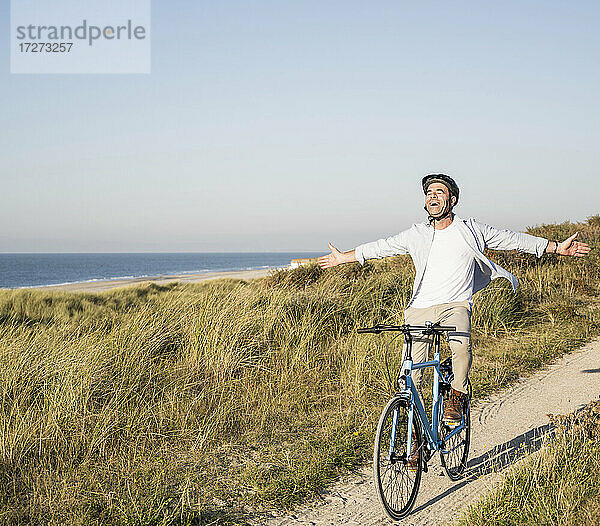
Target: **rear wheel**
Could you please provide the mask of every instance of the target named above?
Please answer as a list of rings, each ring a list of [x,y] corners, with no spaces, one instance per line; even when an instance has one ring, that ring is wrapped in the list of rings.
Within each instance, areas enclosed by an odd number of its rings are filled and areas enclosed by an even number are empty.
[[[411,469],[408,462],[409,451],[407,451],[408,423],[408,403],[399,397],[391,399],[381,414],[375,438],[374,453],[374,481],[378,497],[388,516],[394,520],[398,520],[409,514],[415,502],[419,487],[423,466],[423,442],[421,438],[421,432],[416,416],[413,420],[413,427],[416,446],[416,469]],[[392,432],[395,427],[395,437],[392,445]]]
[[[469,453],[471,428],[470,415],[471,386],[469,382],[468,391],[468,396],[465,401],[463,408],[463,429],[458,433],[446,438],[456,427],[447,424],[443,422],[443,404],[440,404],[440,414],[439,416],[440,428],[439,436],[443,439],[444,446],[440,451],[441,463],[450,479],[454,481],[459,480],[463,478]]]

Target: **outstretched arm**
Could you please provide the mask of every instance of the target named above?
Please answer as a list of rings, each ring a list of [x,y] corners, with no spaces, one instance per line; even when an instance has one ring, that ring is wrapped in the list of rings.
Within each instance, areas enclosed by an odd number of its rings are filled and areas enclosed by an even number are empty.
[[[318,258],[318,263],[322,269],[333,267],[342,264],[357,261],[354,249],[344,252],[340,252],[336,247],[329,243],[328,245],[332,253]]]
[[[326,256],[322,256],[318,261],[321,268],[327,268],[339,265],[344,263],[357,262],[362,265],[367,259],[376,259],[403,254],[409,253],[409,231],[407,230],[393,236],[375,241],[359,245],[354,249],[342,253],[329,242],[329,247],[332,252]]]
[[[549,241],[548,245],[546,249],[546,253],[556,253],[560,255],[567,256],[583,257],[589,253],[591,249],[587,243],[580,242],[575,240],[579,233],[577,232],[564,241],[560,243],[557,241]]]
[[[485,247],[494,250],[515,250],[535,254],[539,258],[545,253],[555,253],[559,255],[582,257],[586,255],[590,250],[590,246],[586,243],[575,241],[578,233],[576,233],[562,242],[554,241],[524,233],[515,232],[507,229],[499,230],[489,225],[482,223],[475,223],[484,238]]]

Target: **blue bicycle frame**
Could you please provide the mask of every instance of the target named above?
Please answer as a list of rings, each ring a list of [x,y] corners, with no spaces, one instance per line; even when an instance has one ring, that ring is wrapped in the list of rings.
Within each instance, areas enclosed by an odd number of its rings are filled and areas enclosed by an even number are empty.
[[[428,351],[435,347],[433,360],[413,364],[412,357],[412,338],[409,331],[404,333],[407,346],[407,356],[403,363],[401,379],[405,384],[405,388],[398,395],[408,404],[407,447],[407,455],[411,451],[415,408],[421,422],[424,435],[429,451],[434,452],[439,450],[446,453],[442,448],[442,439],[438,436],[440,408],[442,401],[440,394],[440,380],[446,383],[450,383],[450,378],[445,377],[440,368],[440,333],[433,330],[434,325],[427,321],[426,326],[430,328],[433,338],[429,345]],[[421,398],[411,376],[413,370],[425,369],[433,366],[432,406],[431,423],[428,418]],[[389,457],[391,461],[394,454],[395,438],[397,425],[398,409],[393,416],[392,434],[390,442]],[[448,434],[443,437],[445,441],[465,429],[465,422],[464,417],[462,423],[457,426]]]

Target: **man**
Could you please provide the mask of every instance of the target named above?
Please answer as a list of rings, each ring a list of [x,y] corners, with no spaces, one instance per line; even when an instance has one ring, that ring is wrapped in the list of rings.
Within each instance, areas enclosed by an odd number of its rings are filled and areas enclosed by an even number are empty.
[[[395,236],[360,245],[353,250],[341,252],[329,243],[331,253],[319,258],[319,265],[324,269],[345,263],[357,261],[362,265],[366,259],[380,258],[402,254],[411,254],[416,271],[412,296],[405,311],[405,323],[421,326],[425,321],[458,327],[455,333],[449,333],[449,345],[451,350],[454,378],[443,416],[444,421],[453,424],[461,423],[463,403],[467,394],[468,376],[472,361],[471,338],[471,313],[474,293],[485,287],[494,279],[504,277],[510,281],[516,291],[517,281],[513,275],[488,259],[483,253],[485,248],[497,250],[515,250],[535,254],[539,258],[545,253],[582,257],[590,251],[589,245],[576,241],[577,232],[561,243],[522,233],[496,229],[471,218],[464,221],[452,212],[459,199],[459,188],[452,178],[443,174],[430,174],[423,178],[422,187],[425,194],[425,208],[429,216],[429,223],[416,224]],[[413,340],[413,357],[416,362],[424,360],[428,345],[428,336]],[[414,384],[419,385],[423,371],[415,371]]]

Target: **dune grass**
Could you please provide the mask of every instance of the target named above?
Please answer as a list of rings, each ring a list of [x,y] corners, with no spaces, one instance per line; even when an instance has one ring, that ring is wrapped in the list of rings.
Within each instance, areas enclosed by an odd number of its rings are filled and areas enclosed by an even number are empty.
[[[376,419],[391,390],[400,357],[400,343],[384,354],[390,336],[356,335],[356,328],[380,322],[399,323],[411,291],[414,269],[407,256],[360,265],[348,265],[324,272],[314,265],[252,281],[222,280],[193,285],[145,286],[92,294],[24,290],[0,292],[0,489],[0,522],[14,524],[243,524],[253,513],[271,507],[286,508],[317,493],[324,485],[369,457]],[[514,295],[508,284],[497,281],[478,295],[473,315],[475,359],[471,377],[476,397],[506,385],[599,333],[600,310],[598,303],[600,226],[596,216],[581,224],[544,225],[534,230],[539,236],[564,238],[575,229],[596,248],[583,260],[495,252],[494,259],[517,275],[522,288]]]
[[[600,525],[600,477],[598,473],[600,462],[600,401],[594,401],[580,412],[553,418],[556,428],[556,438],[509,471],[497,488],[468,510],[458,523],[462,526],[569,526]]]

